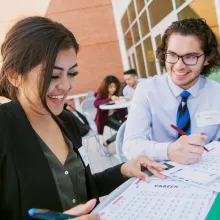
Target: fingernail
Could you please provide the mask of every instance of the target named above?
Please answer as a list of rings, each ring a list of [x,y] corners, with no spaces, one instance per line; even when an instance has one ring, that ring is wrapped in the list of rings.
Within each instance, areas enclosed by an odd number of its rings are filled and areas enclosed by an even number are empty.
[[[146,177],[144,181],[148,183],[150,182],[149,178]]]
[[[163,164],[161,167],[163,168],[167,168],[169,167]]]

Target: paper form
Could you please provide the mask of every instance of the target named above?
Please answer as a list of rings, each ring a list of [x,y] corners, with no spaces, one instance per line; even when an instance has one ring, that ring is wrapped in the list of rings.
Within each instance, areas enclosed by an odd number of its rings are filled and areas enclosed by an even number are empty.
[[[175,167],[168,170],[166,170],[162,172],[161,173],[169,177],[194,185],[218,192],[220,192],[220,142],[213,142],[205,146],[210,150],[211,148],[211,151],[207,152],[205,152],[202,158],[198,163],[190,165],[185,165],[177,164],[170,162],[172,163],[167,163],[175,166]]]
[[[187,220],[185,219],[201,220],[205,219],[206,216],[210,207],[210,202],[213,196],[213,192],[199,188],[177,181],[173,180],[169,178],[162,180],[155,178],[151,178],[150,184],[140,180],[136,180],[120,195],[111,203],[104,208],[99,212],[101,220],[147,220],[145,219],[154,220]]]

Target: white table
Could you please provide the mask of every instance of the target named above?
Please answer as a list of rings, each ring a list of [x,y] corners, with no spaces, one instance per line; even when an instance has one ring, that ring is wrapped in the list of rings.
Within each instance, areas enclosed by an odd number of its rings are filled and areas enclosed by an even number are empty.
[[[103,104],[99,106],[100,109],[105,110],[117,109],[126,108],[130,107],[131,103],[131,101],[125,101],[127,102],[120,103],[116,103],[109,105]]]
[[[82,112],[80,103],[80,99],[79,98],[85,97],[89,94],[87,93],[84,93],[80,94],[67,96],[66,100],[67,99],[68,100],[74,99],[74,101],[75,107],[77,111]]]

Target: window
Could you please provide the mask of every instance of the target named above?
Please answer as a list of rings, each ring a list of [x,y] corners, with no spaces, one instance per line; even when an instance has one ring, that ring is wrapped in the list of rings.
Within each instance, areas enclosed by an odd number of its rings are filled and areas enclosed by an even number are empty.
[[[209,26],[210,26],[212,30],[215,34],[219,41],[220,37],[220,33],[219,32],[218,25],[216,11],[214,0],[209,0],[208,4],[207,5],[207,0],[195,0],[191,3],[181,11],[179,12],[178,17],[181,20],[187,18],[204,18]]]
[[[133,26],[132,29],[134,38],[134,42],[136,43],[140,41],[140,37],[138,27],[137,21]]]
[[[145,4],[144,0],[136,0],[136,2],[138,13],[140,13],[140,11],[144,8]]]
[[[132,56],[134,67],[135,70],[137,70],[137,66],[135,56],[133,52]]]
[[[142,36],[143,37],[148,34],[150,30],[149,29],[148,20],[147,15],[145,10],[142,15],[140,17],[140,24]]]
[[[121,21],[123,33],[125,33],[129,27],[129,23],[127,11],[126,10],[123,16]]]
[[[134,1],[132,0],[130,4],[128,9],[130,17],[130,21],[131,23],[135,20],[136,16],[134,4]]]
[[[155,39],[156,45],[157,49],[158,47],[162,42],[161,35],[159,34]],[[160,73],[163,73],[164,72],[162,67],[159,63],[160,71]],[[156,55],[156,54],[155,53],[155,55]]]
[[[129,30],[128,32],[125,36],[125,40],[126,50],[127,50],[131,47],[133,43],[132,42],[132,38],[131,33]]]
[[[137,62],[138,62],[139,72],[141,78],[145,78],[147,77],[145,67],[143,55],[141,44],[139,44],[136,48]]]
[[[153,27],[157,24],[173,10],[172,0],[153,0],[149,6],[149,11],[151,23],[151,27]]]
[[[176,2],[176,4],[177,8],[181,6],[181,5],[187,1],[188,0],[175,0]]]
[[[149,36],[145,41],[144,39],[144,48],[147,61],[148,75],[151,75],[152,76],[157,74],[155,62],[155,58],[153,49],[151,39]]]

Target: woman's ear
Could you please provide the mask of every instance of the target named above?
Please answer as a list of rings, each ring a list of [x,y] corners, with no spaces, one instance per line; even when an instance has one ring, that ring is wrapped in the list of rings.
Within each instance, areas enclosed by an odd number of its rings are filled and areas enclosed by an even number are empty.
[[[9,81],[13,86],[18,88],[21,84],[21,75],[20,75],[16,72],[12,70],[9,70],[7,74],[7,78]]]

